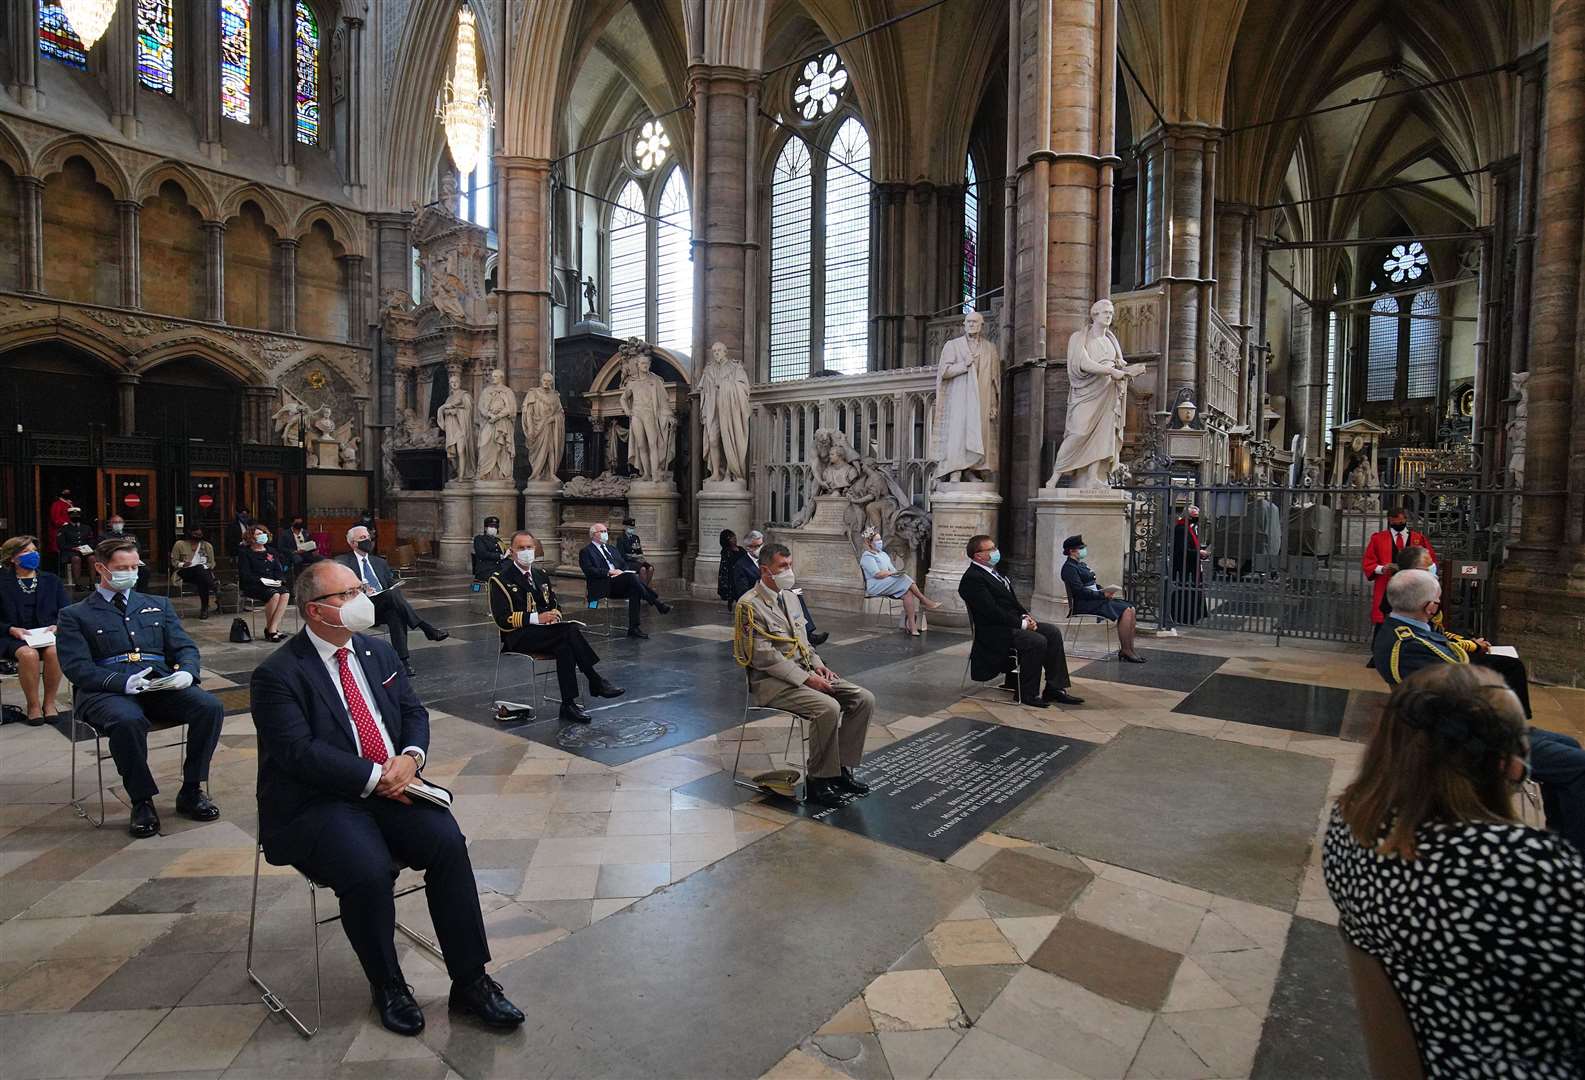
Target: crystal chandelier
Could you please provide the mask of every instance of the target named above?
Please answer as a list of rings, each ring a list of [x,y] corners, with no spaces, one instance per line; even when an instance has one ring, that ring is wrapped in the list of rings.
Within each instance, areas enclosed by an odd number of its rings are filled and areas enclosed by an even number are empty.
[[[117,0],[60,0],[60,6],[74,32],[82,43],[85,52],[93,47],[105,33],[116,11]]]
[[[493,112],[487,87],[480,82],[477,71],[475,19],[471,11],[464,7],[459,10],[456,44],[452,73],[439,94],[437,114],[443,125],[452,158],[461,176],[466,177],[474,171],[480,158],[489,154],[489,131],[493,123]]]

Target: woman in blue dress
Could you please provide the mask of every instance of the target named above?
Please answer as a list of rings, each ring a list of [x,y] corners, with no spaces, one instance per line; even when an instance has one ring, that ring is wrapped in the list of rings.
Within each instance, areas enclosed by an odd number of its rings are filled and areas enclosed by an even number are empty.
[[[17,536],[0,545],[0,658],[16,662],[25,700],[27,724],[36,726],[56,717],[58,710],[56,699],[63,678],[54,644],[29,645],[25,639],[30,631],[44,630],[54,633],[58,612],[70,602],[60,578],[56,574],[40,569],[41,555],[32,536]],[[43,692],[40,696],[41,676]]]
[[[859,561],[865,582],[866,597],[883,597],[900,599],[904,609],[903,629],[912,636],[919,636],[917,613],[921,603],[928,610],[938,610],[941,604],[926,597],[910,576],[897,570],[884,549],[884,540],[872,526],[862,531],[861,538],[864,548]]]

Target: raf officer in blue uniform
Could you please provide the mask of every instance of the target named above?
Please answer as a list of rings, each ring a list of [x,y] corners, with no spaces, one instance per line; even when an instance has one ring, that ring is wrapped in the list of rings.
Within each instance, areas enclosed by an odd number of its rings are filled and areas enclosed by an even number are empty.
[[[140,561],[135,543],[128,537],[106,539],[96,549],[93,562],[98,584],[86,599],[63,609],[58,616],[57,649],[62,670],[74,687],[74,707],[79,718],[103,731],[132,805],[129,832],[135,839],[155,836],[161,826],[152,801],[158,789],[147,763],[147,735],[152,722],[187,724],[187,745],[182,785],[175,799],[176,812],[197,821],[215,821],[220,812],[203,790],[222,726],[224,709],[217,698],[196,686],[201,670],[197,647],[184,630],[167,599],[134,591]],[[149,683],[174,675],[172,686],[154,690]]]

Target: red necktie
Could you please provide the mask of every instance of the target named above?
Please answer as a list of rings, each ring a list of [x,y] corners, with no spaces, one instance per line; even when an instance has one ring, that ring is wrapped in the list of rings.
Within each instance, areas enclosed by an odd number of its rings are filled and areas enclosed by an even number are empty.
[[[371,762],[382,765],[390,758],[384,741],[365,700],[359,690],[348,661],[349,649],[344,647],[336,649],[341,686],[358,738],[360,755]]]
[[[1401,551],[1404,543],[1404,534],[1395,530],[1393,533],[1395,551]]]

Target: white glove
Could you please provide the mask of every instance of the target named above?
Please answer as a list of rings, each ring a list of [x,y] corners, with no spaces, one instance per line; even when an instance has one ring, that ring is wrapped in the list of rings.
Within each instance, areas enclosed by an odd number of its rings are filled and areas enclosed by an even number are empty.
[[[184,670],[178,670],[171,675],[172,682],[166,689],[177,690],[185,689],[193,685],[194,679],[191,672]]]
[[[130,695],[141,693],[150,681],[148,677],[152,671],[152,667],[148,667],[130,676],[129,676],[125,685],[125,692]]]

